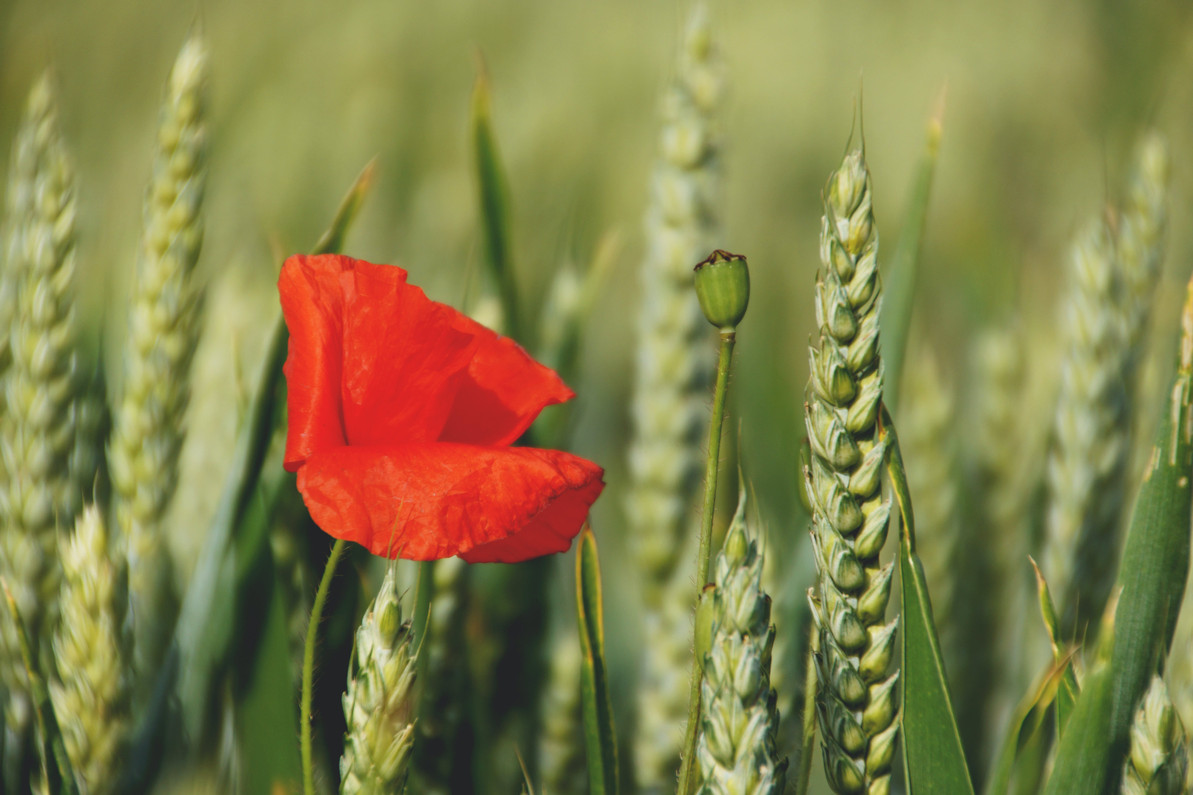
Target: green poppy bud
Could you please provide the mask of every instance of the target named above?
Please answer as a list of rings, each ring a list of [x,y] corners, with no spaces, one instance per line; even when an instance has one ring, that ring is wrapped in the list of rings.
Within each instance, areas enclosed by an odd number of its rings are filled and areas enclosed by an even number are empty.
[[[700,305],[708,321],[722,331],[733,331],[745,314],[749,297],[749,276],[746,257],[718,249],[695,267],[695,285]]]

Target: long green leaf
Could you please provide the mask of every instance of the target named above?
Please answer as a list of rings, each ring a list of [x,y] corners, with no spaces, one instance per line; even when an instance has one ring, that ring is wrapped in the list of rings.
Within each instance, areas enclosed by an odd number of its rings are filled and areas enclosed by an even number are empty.
[[[258,585],[257,593],[265,600],[266,609],[249,655],[237,689],[236,720],[240,749],[240,791],[246,793],[298,792],[302,781],[299,749],[290,730],[279,731],[279,727],[289,727],[293,724],[296,686],[291,673],[291,653],[287,619],[289,612],[283,587],[277,576],[271,552],[267,549],[253,575]]]
[[[1190,557],[1190,518],[1193,507],[1193,281],[1190,282],[1181,321],[1178,362],[1171,389],[1165,400],[1163,416],[1130,522],[1117,582],[1122,589],[1116,622],[1117,645],[1112,664],[1112,699],[1111,734],[1113,742],[1107,775],[1110,779],[1127,752],[1130,728],[1135,710],[1154,673],[1164,668],[1185,590]]]
[[[974,791],[964,754],[951,701],[925,577],[915,549],[914,518],[898,437],[888,411],[883,406],[881,434],[887,446],[887,471],[902,521],[899,549],[902,625],[902,722],[904,770],[907,793],[963,795]]]
[[[618,792],[618,766],[616,740],[611,704],[608,691],[604,654],[602,591],[596,541],[590,526],[586,523],[578,539],[576,569],[577,606],[582,656],[582,705],[590,792],[595,795]]]
[[[1106,609],[1099,634],[1097,653],[1092,667],[1087,676],[1064,733],[1058,744],[1053,769],[1045,788],[1045,795],[1073,795],[1077,793],[1092,795],[1110,791],[1103,788],[1107,778],[1110,745],[1109,739],[1112,699],[1111,659],[1115,645],[1115,613],[1118,603],[1117,593]]]
[[[173,667],[181,670],[174,687],[186,735],[197,740],[205,736],[209,727],[213,684],[229,662],[240,615],[238,573],[252,569],[252,558],[267,549],[265,532],[254,534],[249,545],[239,531],[260,484],[261,473],[275,424],[277,388],[286,354],[288,335],[280,315],[272,330],[269,346],[255,385],[252,401],[227,473],[224,492],[209,531],[190,587],[183,601],[173,653],[186,663]],[[374,168],[371,162],[359,175],[341,203],[329,229],[319,240],[315,253],[329,253],[341,244],[372,182]],[[159,734],[152,729],[144,734],[147,743]]]
[[[1066,651],[1064,642],[1059,633],[1059,618],[1045,578],[1034,560],[1029,558],[1036,578],[1038,598],[1044,623],[1050,639],[1055,664],[1060,667],[1061,675],[1056,700],[1056,724],[1058,737],[1062,735],[1073,707],[1079,694],[1079,688],[1071,662],[1072,652]]]
[[[471,106],[471,128],[474,151],[486,263],[500,297],[506,333],[524,344],[528,342],[521,335],[518,294],[510,259],[510,244],[509,194],[492,127],[491,114],[491,93],[488,77],[482,64],[475,83]]]
[[[882,358],[884,362],[884,400],[892,414],[897,413],[898,399],[915,292],[921,246],[926,224],[927,211],[942,132],[943,97],[939,107],[927,125],[925,147],[919,162],[910,201],[898,243],[887,270],[880,321],[881,329],[880,342]]]

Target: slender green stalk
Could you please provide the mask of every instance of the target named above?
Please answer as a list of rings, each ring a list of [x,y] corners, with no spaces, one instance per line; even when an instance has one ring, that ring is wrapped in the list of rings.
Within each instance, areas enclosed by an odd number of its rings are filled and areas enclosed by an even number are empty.
[[[415,602],[412,620],[412,638],[415,648],[415,654],[422,646],[429,622],[430,612],[434,589],[434,574],[435,560],[419,562],[418,569]]]
[[[719,465],[720,441],[732,355],[736,334],[734,330],[723,330],[721,334],[708,449],[700,541],[697,565],[697,603],[708,581],[711,553],[711,542]],[[697,654],[693,659],[687,728],[682,751],[678,793],[684,795],[689,792],[700,713],[700,690],[703,662]]]
[[[346,544],[345,539],[337,539],[329,555],[319,587],[316,593],[305,643],[302,679],[301,700],[300,733],[304,791],[304,795],[315,795],[312,749],[311,710],[312,700],[314,659],[318,625],[325,605],[336,566]]]

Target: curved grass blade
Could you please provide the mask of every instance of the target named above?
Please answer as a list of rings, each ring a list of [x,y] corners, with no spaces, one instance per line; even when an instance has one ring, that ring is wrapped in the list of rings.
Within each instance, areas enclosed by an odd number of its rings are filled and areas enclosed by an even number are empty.
[[[884,398],[892,414],[896,413],[905,353],[913,304],[921,246],[926,224],[927,211],[943,127],[943,94],[937,109],[928,123],[924,150],[917,167],[914,185],[907,213],[893,257],[888,266],[880,321],[881,331],[880,339],[881,357],[884,362]]]
[[[1041,611],[1045,626],[1049,635],[1055,663],[1062,671],[1056,696],[1057,730],[1058,737],[1062,735],[1079,693],[1079,688],[1071,661],[1073,651],[1065,651],[1063,642],[1059,635],[1059,618],[1047,583],[1034,559],[1029,558],[1035,574]]]
[[[582,705],[590,792],[595,795],[618,792],[618,760],[612,711],[607,684],[604,651],[602,592],[596,542],[590,526],[585,522],[577,544],[576,578],[578,619],[582,654]]]
[[[955,795],[974,792],[952,706],[925,577],[915,549],[914,519],[908,486],[897,435],[888,410],[883,406],[880,433],[887,446],[887,471],[902,521],[899,549],[902,627],[902,725],[904,771],[907,794],[948,793]]]
[[[1093,794],[1110,792],[1103,786],[1108,783],[1109,741],[1113,680],[1111,674],[1111,661],[1115,645],[1115,614],[1118,604],[1118,594],[1114,594],[1102,618],[1096,657],[1068,721],[1066,730],[1058,744],[1053,769],[1044,791],[1045,795],[1072,795],[1077,792]]]
[[[5,580],[0,579],[9,618],[15,626],[19,650],[30,687],[38,733],[41,737],[40,752],[43,782],[49,795],[76,795],[77,791],[74,775],[57,722],[46,683],[33,664],[30,640],[15,600]]]
[[[1119,639],[1112,664],[1112,697],[1111,734],[1113,741],[1107,776],[1118,770],[1129,748],[1129,734],[1134,712],[1154,673],[1161,671],[1169,652],[1185,589],[1190,557],[1190,518],[1193,507],[1193,283],[1191,279],[1182,316],[1177,368],[1148,466],[1134,506],[1117,581],[1121,591],[1116,626]]]
[[[470,124],[474,151],[486,263],[498,291],[502,308],[506,334],[524,344],[525,340],[520,333],[517,289],[510,260],[509,245],[510,233],[509,194],[491,123],[491,94],[488,75],[481,63],[472,95]]]
[[[1013,715],[987,783],[983,791],[984,795],[1007,795],[1020,753],[1039,736],[1049,710],[1056,699],[1062,679],[1071,666],[1067,657],[1062,663],[1056,662],[1051,664],[1037,687],[1021,701]]]
[[[232,659],[237,629],[241,624],[244,593],[238,586],[269,546],[262,522],[250,522],[247,518],[261,487],[261,474],[275,423],[277,390],[286,354],[288,335],[280,314],[273,328],[265,356],[227,474],[225,488],[181,608],[175,638],[157,682],[149,709],[141,722],[130,755],[130,764],[123,786],[129,791],[142,791],[155,773],[165,739],[178,729],[193,742],[201,742],[210,729],[214,685]],[[363,169],[341,203],[328,230],[322,235],[313,253],[333,253],[341,245],[372,183],[375,167],[372,162]],[[167,725],[167,718],[176,718],[180,726]]]

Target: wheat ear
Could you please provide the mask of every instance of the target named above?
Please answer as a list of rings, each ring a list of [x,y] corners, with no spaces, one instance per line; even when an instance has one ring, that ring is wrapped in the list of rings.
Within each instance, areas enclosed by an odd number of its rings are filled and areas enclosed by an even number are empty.
[[[156,669],[173,627],[176,610],[170,562],[161,519],[175,489],[185,410],[189,395],[189,367],[199,332],[201,291],[193,274],[203,234],[201,210],[206,178],[206,129],[203,100],[208,58],[203,40],[196,33],[185,42],[176,60],[168,82],[158,134],[158,149],[144,211],[144,226],[125,352],[122,394],[114,417],[109,459],[117,524],[128,551],[130,574],[130,606],[133,618],[136,670],[147,672]]]
[[[1123,770],[1121,791],[1123,795],[1181,795],[1187,791],[1185,787],[1189,763],[1189,751],[1186,733],[1169,697],[1168,691],[1162,679],[1157,675],[1152,681],[1140,704],[1130,730],[1130,750]]]
[[[415,661],[410,644],[410,623],[402,621],[395,565],[390,563],[378,592],[357,629],[353,664],[343,702],[348,731],[340,766],[342,795],[400,792],[405,788],[415,730]]]
[[[894,654],[897,619],[884,623],[894,567],[878,560],[887,534],[891,504],[880,489],[885,447],[876,423],[882,396],[882,366],[878,353],[878,322],[882,288],[877,268],[878,237],[873,218],[870,175],[861,150],[853,150],[830,178],[825,193],[821,237],[822,272],[817,284],[816,312],[820,341],[812,350],[806,421],[812,455],[807,474],[813,511],[812,543],[818,572],[817,583],[808,593],[818,633],[817,671],[819,680],[817,708],[828,782],[840,795],[884,795],[890,791],[890,773],[898,732],[896,688],[898,672],[888,673]]]

